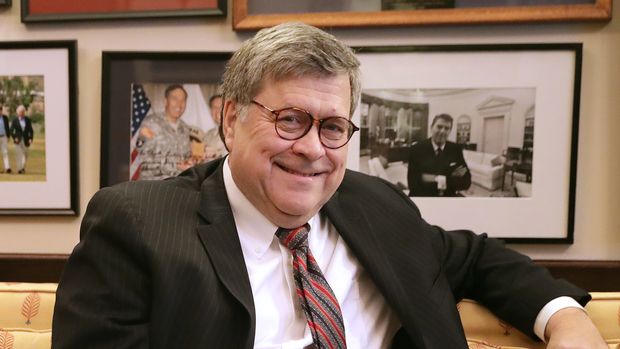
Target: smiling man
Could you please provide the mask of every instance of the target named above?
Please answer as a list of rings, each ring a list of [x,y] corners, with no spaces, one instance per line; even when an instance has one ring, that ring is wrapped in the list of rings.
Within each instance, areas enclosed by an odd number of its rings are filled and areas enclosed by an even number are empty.
[[[68,261],[59,286],[53,324],[52,348],[270,348],[354,348],[375,349],[398,348],[467,348],[455,303],[464,297],[478,299],[523,332],[551,340],[549,348],[559,348],[569,342],[573,348],[605,348],[604,343],[580,305],[590,298],[583,290],[552,277],[525,257],[503,247],[500,242],[468,231],[449,232],[425,222],[411,200],[387,182],[346,169],[347,144],[357,128],[350,120],[360,95],[359,63],[353,51],[329,34],[307,25],[292,23],[263,30],[242,45],[229,62],[223,80],[224,102],[222,132],[229,156],[193,168],[170,180],[132,182],[101,190],[91,200],[81,228],[81,240]]]

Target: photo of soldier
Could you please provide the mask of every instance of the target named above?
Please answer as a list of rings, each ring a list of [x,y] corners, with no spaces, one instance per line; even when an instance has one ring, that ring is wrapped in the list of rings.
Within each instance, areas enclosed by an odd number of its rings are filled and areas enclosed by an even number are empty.
[[[130,143],[130,180],[150,180],[171,177],[196,164],[212,160],[222,155],[221,151],[215,152],[211,149],[206,141],[208,130],[217,128],[217,120],[212,117],[210,110],[219,110],[222,106],[219,98],[208,105],[205,96],[217,95],[218,84],[191,84],[133,83],[132,88],[132,109],[131,125],[132,139]]]
[[[187,93],[183,86],[178,84],[174,84],[167,87],[165,91],[165,110],[164,114],[156,113],[151,114],[142,121],[136,145],[141,161],[139,179],[161,179],[176,175],[190,166],[190,127],[181,119],[186,107]]]
[[[219,131],[220,119],[220,114],[222,107],[222,97],[219,93],[210,97],[209,101],[210,113],[215,125],[215,126],[207,131],[204,138],[205,150],[205,160],[210,160],[222,157],[227,154],[226,148],[220,137]]]

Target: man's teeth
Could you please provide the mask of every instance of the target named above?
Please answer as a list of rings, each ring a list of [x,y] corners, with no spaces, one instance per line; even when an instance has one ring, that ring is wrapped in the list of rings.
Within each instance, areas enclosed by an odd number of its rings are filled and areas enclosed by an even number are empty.
[[[317,173],[312,173],[308,174],[299,172],[289,169],[285,167],[280,167],[282,168],[287,172],[292,174],[301,176],[310,177],[317,175]]]

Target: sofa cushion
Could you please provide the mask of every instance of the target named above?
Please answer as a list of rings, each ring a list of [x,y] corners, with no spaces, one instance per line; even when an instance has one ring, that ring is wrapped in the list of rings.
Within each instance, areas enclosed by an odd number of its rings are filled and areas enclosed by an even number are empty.
[[[586,309],[590,317],[604,338],[610,343],[620,344],[620,292],[591,292],[593,299],[587,304]]]
[[[457,305],[470,348],[478,348],[482,349],[493,348],[518,348],[541,349],[546,348],[544,343],[535,341],[510,325],[500,320],[486,308],[471,300],[464,299]],[[591,292],[592,300],[586,305],[586,310],[608,345],[610,349],[620,349],[620,292]]]
[[[531,338],[515,328],[499,319],[486,308],[471,300],[464,299],[457,305],[468,341],[484,343],[491,345],[500,346],[503,348],[517,348],[544,349],[545,345],[541,342],[534,342]]]
[[[469,339],[468,338],[467,342],[469,349],[530,349],[533,347],[518,347],[514,346],[496,345],[484,341]],[[620,349],[620,344],[608,343],[609,349]]]
[[[40,330],[6,329],[0,329],[0,348],[13,349],[49,349],[51,346],[51,330]]]
[[[484,157],[484,153],[480,152],[472,151],[468,150],[464,150],[463,153],[465,160],[469,167],[469,164],[482,164]]]
[[[503,164],[504,160],[501,156],[496,156],[495,158],[491,159],[491,166],[499,166]]]
[[[51,321],[55,299],[56,284],[32,283],[0,283],[0,328],[10,328],[30,330],[49,330],[51,327]]]
[[[468,347],[470,349],[531,349],[526,347],[506,346],[494,345],[494,344],[479,340],[472,339],[468,339],[467,341]]]
[[[492,167],[491,162],[497,155],[495,154],[487,153],[483,153],[483,158],[481,162],[483,165],[487,166]]]

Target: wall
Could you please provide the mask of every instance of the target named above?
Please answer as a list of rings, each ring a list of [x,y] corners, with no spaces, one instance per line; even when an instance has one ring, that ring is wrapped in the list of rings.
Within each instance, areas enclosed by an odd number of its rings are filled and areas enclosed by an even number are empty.
[[[389,45],[548,42],[584,42],[584,52],[581,113],[575,228],[575,243],[571,245],[522,245],[514,247],[538,259],[620,260],[620,180],[620,162],[614,150],[620,149],[620,119],[618,115],[620,100],[617,94],[620,89],[620,10],[616,7],[613,21],[608,23],[589,23],[428,27],[422,28],[342,29],[331,31],[350,45]],[[25,40],[78,39],[78,49],[80,198],[82,214],[90,198],[99,187],[101,55],[102,50],[185,51],[227,51],[236,49],[249,33],[238,34],[232,31],[230,19],[199,18],[195,19],[141,20],[23,25],[19,19],[20,0],[13,0],[13,7],[0,11],[0,40]],[[0,217],[0,253],[69,253],[78,240],[80,217]]]

